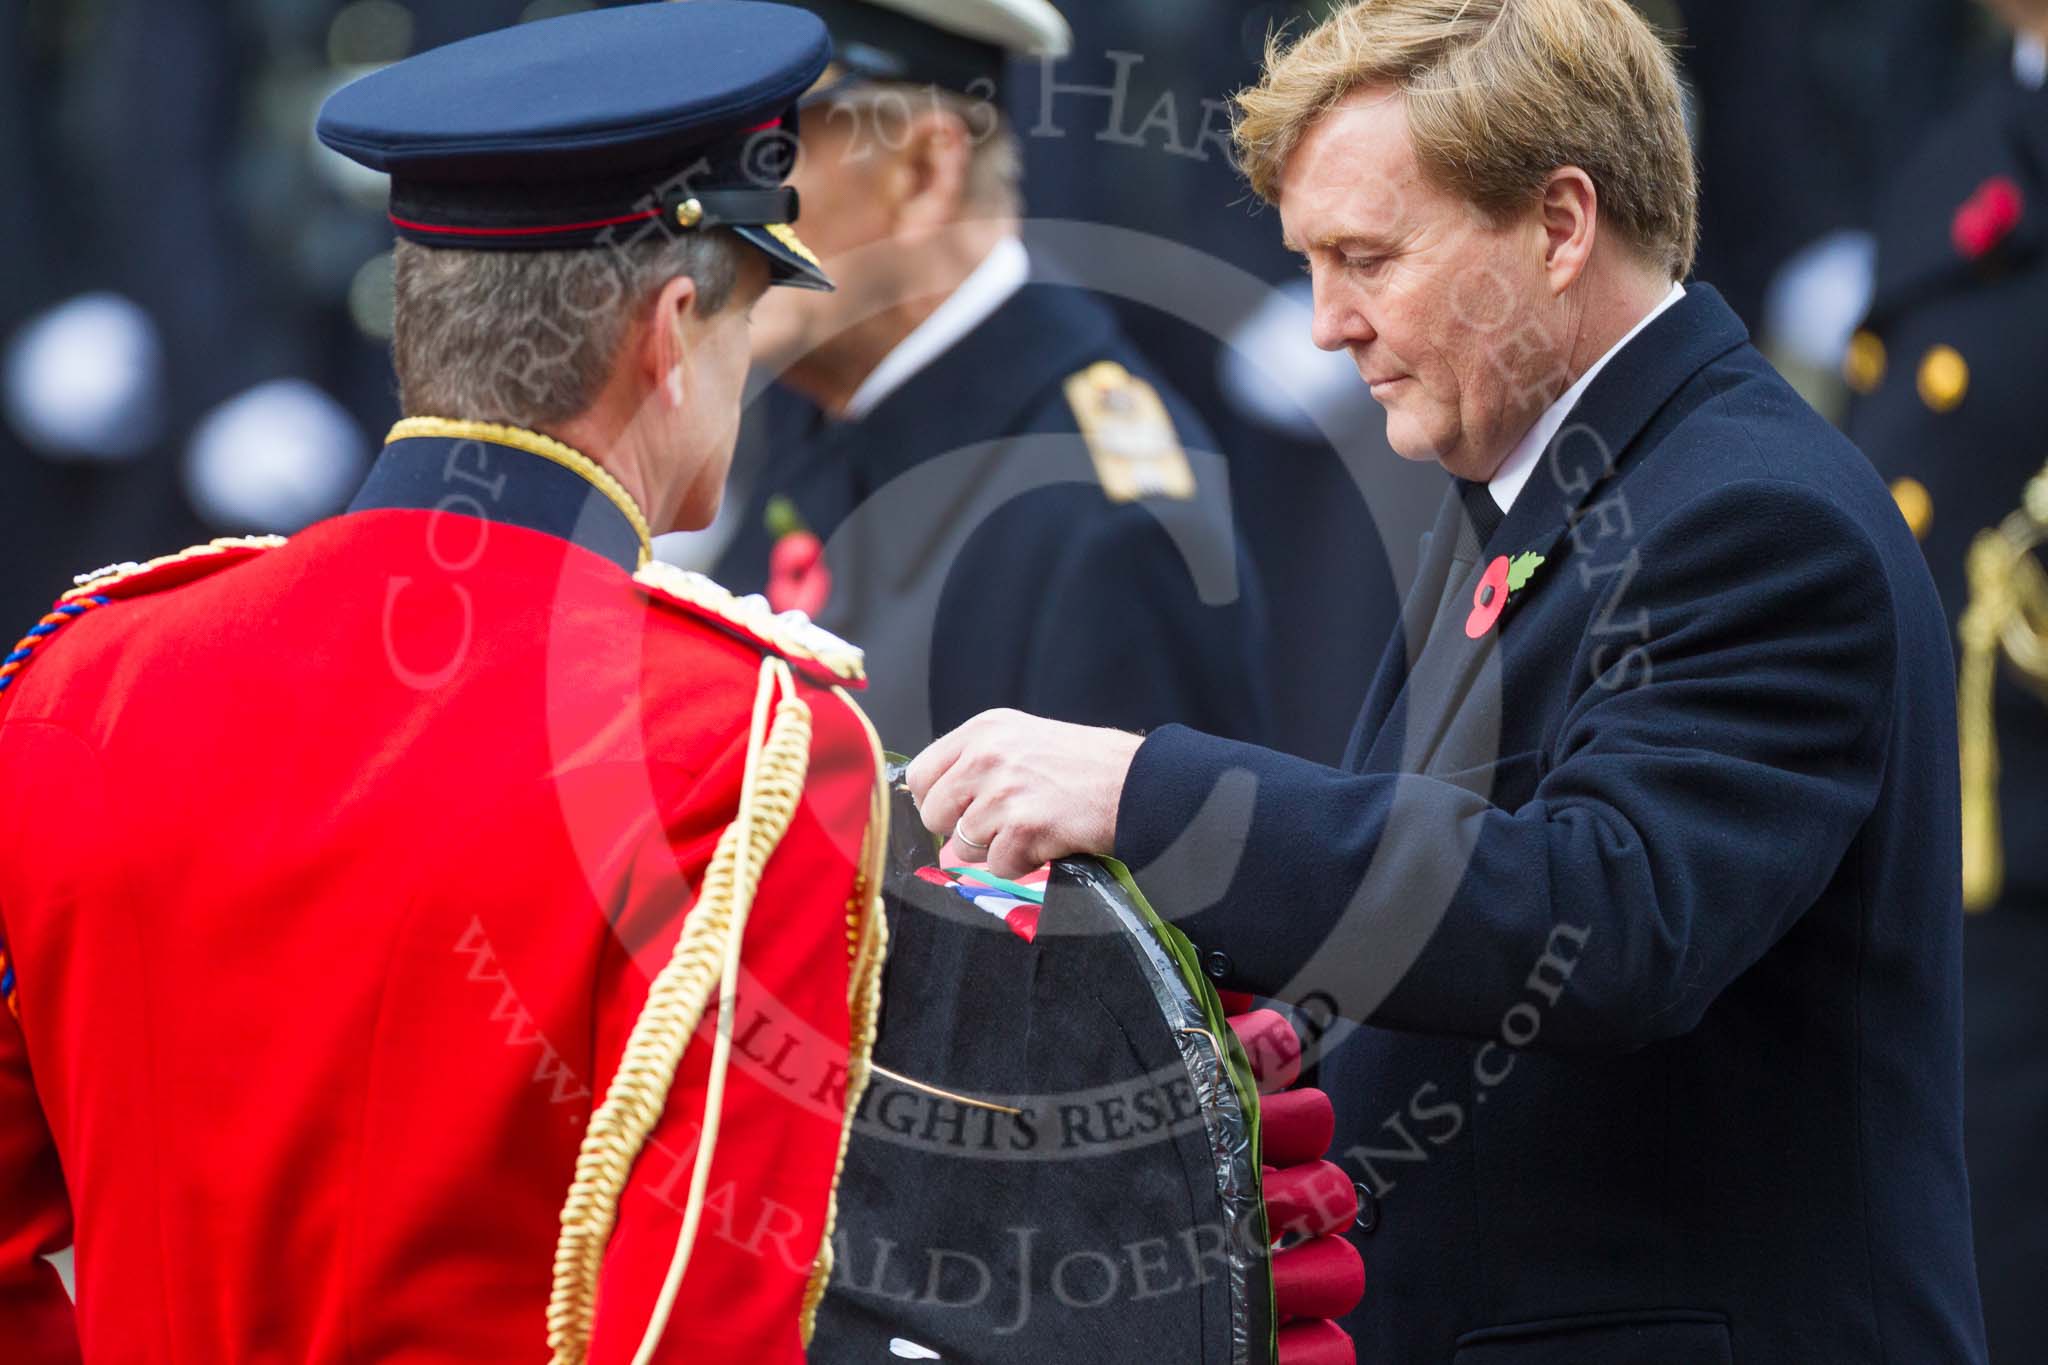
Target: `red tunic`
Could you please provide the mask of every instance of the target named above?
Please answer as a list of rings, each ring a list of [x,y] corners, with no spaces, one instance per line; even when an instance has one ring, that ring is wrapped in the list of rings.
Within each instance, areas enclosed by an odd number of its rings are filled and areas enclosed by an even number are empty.
[[[0,1014],[0,1352],[8,1361],[544,1361],[552,1263],[580,1140],[740,797],[758,677],[775,641],[640,584],[577,525],[535,530],[560,471],[526,453],[490,445],[471,466],[525,513],[469,502],[353,512],[262,553],[210,555],[95,590],[106,599],[36,639],[0,703],[0,925],[19,1014]],[[849,1040],[850,928],[869,901],[861,870],[879,771],[866,723],[798,637],[783,638],[815,728],[800,809],[765,872],[746,937],[733,1056],[701,1230],[657,1360],[800,1362],[799,1321],[841,1150]],[[704,1112],[710,1010],[632,1174],[600,1282],[592,1360],[631,1360],[674,1249]],[[42,1257],[76,1239],[76,1314]],[[578,500],[581,522],[603,521],[604,499]]]

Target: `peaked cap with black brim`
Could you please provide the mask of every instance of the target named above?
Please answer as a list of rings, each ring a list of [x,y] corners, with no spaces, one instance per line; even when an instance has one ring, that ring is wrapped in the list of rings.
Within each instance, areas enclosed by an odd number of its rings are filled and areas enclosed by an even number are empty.
[[[398,235],[427,246],[491,250],[594,249],[627,244],[655,231],[673,234],[725,226],[767,256],[773,283],[828,290],[832,283],[790,226],[799,212],[796,191],[784,183],[794,163],[798,100],[826,67],[831,48],[824,24],[801,9],[751,0],[656,0],[529,22],[426,51],[365,76],[331,95],[317,120],[317,135],[329,148],[391,177],[390,216]]]

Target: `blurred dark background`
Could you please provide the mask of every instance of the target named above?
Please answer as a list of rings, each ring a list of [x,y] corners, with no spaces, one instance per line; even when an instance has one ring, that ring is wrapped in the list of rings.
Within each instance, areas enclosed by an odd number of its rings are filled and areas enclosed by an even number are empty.
[[[396,411],[389,369],[390,267],[380,181],[317,147],[309,128],[326,92],[377,64],[469,33],[578,8],[577,0],[8,0],[0,30],[0,246],[9,265],[0,278],[0,497],[9,511],[0,549],[0,611],[26,624],[76,572],[223,533],[293,529],[342,505]],[[2007,51],[1991,20],[1967,0],[1643,0],[1650,17],[1679,34],[1694,98],[1706,198],[1701,277],[1716,283],[1826,408],[1834,357],[1859,307],[1865,227],[1877,186],[1926,124]],[[1057,87],[1124,87],[1123,101],[1056,88],[1047,103],[1038,71],[1021,73],[1011,99],[1027,144],[1033,215],[1123,226],[1171,238],[1292,291],[1301,288],[1269,215],[1254,211],[1221,154],[1214,102],[1253,77],[1266,32],[1317,12],[1319,5],[1198,0],[1096,0],[1068,7],[1077,47],[1052,73]],[[1205,412],[1245,486],[1351,489],[1338,510],[1268,495],[1245,502],[1255,546],[1302,507],[1301,537],[1372,535],[1354,484],[1374,471],[1355,451],[1349,475],[1328,433],[1358,429],[1378,451],[1377,415],[1361,405],[1344,361],[1322,371],[1285,311],[1246,318],[1242,352],[1135,303],[1126,307],[1130,328]],[[1311,396],[1276,402],[1263,376],[1283,347]],[[1801,325],[1773,325],[1773,287],[1793,290]],[[1396,569],[1413,548],[1387,536]],[[1281,570],[1276,588],[1314,586]]]

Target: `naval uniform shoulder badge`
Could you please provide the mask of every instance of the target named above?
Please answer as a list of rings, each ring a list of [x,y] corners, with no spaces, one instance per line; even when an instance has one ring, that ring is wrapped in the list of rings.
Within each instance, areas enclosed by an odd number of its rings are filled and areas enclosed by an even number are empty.
[[[1195,479],[1169,413],[1156,389],[1115,361],[1102,360],[1074,374],[1065,381],[1064,389],[1106,494],[1112,502],[1128,502],[1153,496],[1187,501],[1196,495]]]
[[[860,649],[810,621],[799,611],[776,612],[763,596],[738,596],[705,575],[653,560],[634,574],[634,581],[646,595],[790,661],[797,669],[828,685],[865,686],[864,655]]]

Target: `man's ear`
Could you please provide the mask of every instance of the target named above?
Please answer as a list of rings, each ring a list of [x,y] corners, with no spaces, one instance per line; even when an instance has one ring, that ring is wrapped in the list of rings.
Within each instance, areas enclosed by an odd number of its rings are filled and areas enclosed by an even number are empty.
[[[692,276],[678,275],[665,282],[657,293],[641,338],[641,360],[645,376],[659,400],[679,410],[687,400],[685,356],[697,337],[697,286]]]
[[[928,236],[946,228],[959,218],[974,150],[968,129],[958,116],[944,110],[928,110],[910,119],[903,151],[897,155],[900,199],[895,210],[899,229],[913,237]]]
[[[1568,165],[1553,172],[1544,187],[1538,210],[1543,234],[1543,268],[1554,293],[1560,294],[1579,278],[1591,256],[1598,232],[1598,193],[1590,176],[1580,168]]]

